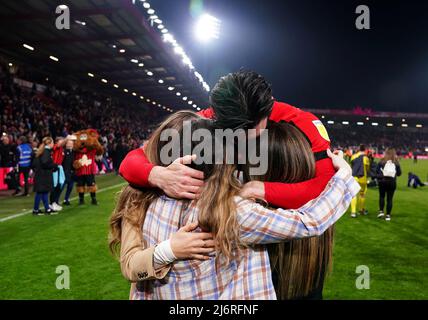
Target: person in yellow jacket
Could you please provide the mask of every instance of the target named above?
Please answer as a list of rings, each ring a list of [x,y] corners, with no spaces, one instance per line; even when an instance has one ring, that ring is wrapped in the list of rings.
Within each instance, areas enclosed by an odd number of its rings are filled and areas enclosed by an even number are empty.
[[[369,159],[366,155],[366,149],[364,145],[360,145],[359,151],[352,155],[350,160],[352,168],[352,175],[360,185],[361,189],[357,196],[351,200],[351,217],[356,218],[357,216],[357,208],[361,215],[366,215],[369,213],[365,208],[365,204],[367,188],[367,177],[370,167],[370,163]]]

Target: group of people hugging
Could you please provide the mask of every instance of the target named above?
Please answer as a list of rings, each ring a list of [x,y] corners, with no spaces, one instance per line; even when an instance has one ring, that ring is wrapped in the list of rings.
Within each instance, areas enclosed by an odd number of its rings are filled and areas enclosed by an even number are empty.
[[[211,107],[199,113],[180,111],[167,118],[157,129],[143,147],[129,153],[121,165],[120,173],[129,183],[121,192],[110,220],[110,249],[119,256],[122,273],[131,283],[130,298],[135,300],[172,299],[322,299],[323,284],[331,266],[335,222],[344,214],[360,188],[352,175],[352,171],[340,152],[331,152],[329,137],[322,123],[312,114],[275,100],[269,83],[256,72],[240,71],[221,78],[212,91],[210,99]],[[235,160],[226,159],[226,151],[237,142],[226,142],[213,133],[219,128],[235,130],[242,129],[248,132],[246,139],[259,139],[260,135],[268,132],[267,169],[263,174],[253,175],[251,169],[252,164],[241,161],[247,157],[234,148]],[[222,151],[223,161],[204,155],[205,161],[199,161],[195,141],[185,141],[183,127],[188,122],[192,129],[203,129],[212,134],[212,146],[216,153]],[[175,159],[162,157],[162,150],[171,142],[162,134],[169,129],[175,130],[181,149]]]

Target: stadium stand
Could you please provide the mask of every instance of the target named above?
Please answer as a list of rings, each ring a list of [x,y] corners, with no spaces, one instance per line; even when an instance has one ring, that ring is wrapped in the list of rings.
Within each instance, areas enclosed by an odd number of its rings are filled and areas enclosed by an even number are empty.
[[[50,73],[49,79],[53,76],[65,76],[74,82],[98,92],[107,92],[131,103],[169,111],[191,107],[195,109],[207,105],[209,87],[195,68],[182,48],[164,26],[160,27],[151,17],[142,1],[127,1],[107,0],[97,3],[87,0],[68,3],[71,17],[71,29],[57,29],[55,25],[57,1],[47,0],[43,1],[8,2],[3,4],[0,16],[0,51],[13,66],[22,65],[34,67],[42,80]]]
[[[101,5],[89,0],[84,0],[59,6],[57,1],[48,0],[40,2],[29,1],[3,3],[0,18],[0,96],[1,135],[8,136],[13,149],[19,136],[26,135],[34,146],[45,136],[63,136],[74,131],[90,127],[99,130],[103,145],[107,148],[106,155],[116,169],[128,150],[140,146],[151,130],[150,126],[155,124],[169,112],[183,108],[197,110],[207,105],[209,87],[181,47],[165,27],[152,18],[143,2],[107,0]],[[58,28],[55,24],[59,9],[69,8],[72,26],[68,29]],[[5,172],[12,170],[9,162]],[[6,186],[0,181],[0,189]],[[1,181],[4,176],[4,171],[0,176]]]
[[[395,147],[399,156],[406,157],[415,154],[422,157],[427,157],[428,153],[428,114],[405,113],[391,112],[375,112],[371,110],[366,110],[362,113],[360,107],[353,110],[339,110],[329,109],[325,110],[313,109],[308,109],[321,119],[327,128],[333,147],[341,149],[350,148],[356,150],[360,144],[364,144],[378,154],[382,154],[385,149],[389,147]]]

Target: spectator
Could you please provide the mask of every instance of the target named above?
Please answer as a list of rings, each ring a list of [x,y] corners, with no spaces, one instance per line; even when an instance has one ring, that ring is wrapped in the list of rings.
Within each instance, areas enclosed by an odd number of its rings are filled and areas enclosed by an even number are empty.
[[[52,137],[45,137],[42,142],[38,149],[35,157],[33,166],[35,173],[34,180],[34,184],[35,198],[33,212],[34,215],[40,215],[42,214],[39,209],[40,201],[42,201],[45,209],[45,214],[49,215],[56,213],[49,206],[48,196],[49,192],[52,192],[53,186],[53,178],[52,173],[58,169],[58,165],[53,162],[51,155],[54,145]]]
[[[32,155],[32,147],[28,143],[27,137],[21,136],[18,140],[18,145],[17,149],[18,153],[18,160],[19,158],[18,166],[19,178],[22,173],[24,180],[24,192],[19,195],[24,196],[29,196],[29,175],[31,167]],[[17,192],[21,191],[20,190],[20,183],[18,183],[18,187]]]
[[[393,203],[393,198],[396,188],[396,177],[401,175],[401,169],[396,152],[394,148],[388,148],[385,152],[384,156],[379,163],[377,168],[379,188],[379,211],[378,218],[382,218],[385,216],[386,221],[391,221],[391,214]],[[387,199],[386,210],[386,217],[384,214],[385,198],[385,194]]]
[[[73,152],[74,140],[72,139],[68,139],[65,146],[63,165],[64,172],[65,176],[65,181],[61,190],[61,193],[66,187],[66,192],[64,198],[63,204],[69,206],[70,204],[70,196],[73,189],[75,179],[74,176],[74,169],[73,165],[74,159],[74,150]],[[59,196],[58,199],[59,202]]]
[[[3,182],[6,176],[11,170],[15,165],[15,160],[16,148],[11,144],[9,136],[7,134],[3,133],[0,144],[0,178]]]
[[[114,169],[117,175],[118,174],[120,165],[126,155],[129,151],[123,140],[124,139],[119,139],[118,143],[113,147],[112,155],[114,168]]]
[[[64,157],[64,147],[66,140],[60,136],[55,139],[55,144],[53,148],[52,154],[53,162],[58,166],[58,170],[54,173],[56,176],[54,180],[55,184],[54,183],[53,189],[50,195],[50,208],[54,211],[61,211],[62,207],[58,204],[60,193],[61,193],[62,185],[59,180],[60,174],[61,169],[62,171],[62,164]]]
[[[411,172],[409,172],[408,175],[408,181],[407,185],[408,187],[412,187],[416,189],[416,188],[420,186],[421,187],[425,186],[425,185],[420,179],[417,175]]]

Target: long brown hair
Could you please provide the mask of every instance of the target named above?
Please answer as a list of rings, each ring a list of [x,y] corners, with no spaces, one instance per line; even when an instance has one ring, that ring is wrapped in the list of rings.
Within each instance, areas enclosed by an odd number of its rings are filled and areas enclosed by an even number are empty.
[[[238,195],[241,188],[240,181],[233,175],[237,169],[237,156],[234,141],[224,141],[215,134],[216,126],[213,121],[205,119],[200,119],[192,122],[191,129],[194,132],[199,129],[203,129],[210,133],[211,140],[203,143],[211,143],[212,151],[211,155],[204,154],[204,160],[201,164],[196,161],[190,166],[204,173],[204,186],[199,198],[194,203],[198,209],[198,219],[200,228],[205,231],[213,234],[216,244],[216,250],[221,258],[217,260],[217,267],[224,263],[228,264],[233,259],[237,258],[243,245],[239,241],[239,229],[237,225],[236,206],[234,197]],[[192,140],[190,148],[192,151],[200,142]],[[222,150],[223,159],[217,159],[215,153]],[[233,156],[233,163],[229,163],[226,159],[229,156]],[[227,154],[233,151],[233,155]]]
[[[40,157],[43,153],[46,146],[52,143],[53,143],[53,139],[50,137],[44,137],[42,140],[42,142],[38,148],[36,152],[36,157]]]
[[[385,151],[383,158],[381,160],[382,163],[385,163],[390,160],[394,163],[398,163],[398,158],[396,152],[397,151],[393,148],[387,148]]]
[[[204,172],[204,186],[199,199],[192,204],[198,206],[198,215],[199,225],[202,230],[212,232],[216,241],[216,251],[226,259],[218,259],[217,263],[227,263],[239,253],[239,238],[236,215],[236,206],[234,198],[240,192],[240,182],[233,176],[236,169],[236,164],[215,163],[214,159],[204,159],[209,161],[198,164],[196,160],[191,167]],[[123,219],[127,219],[136,227],[141,229],[144,223],[146,212],[150,205],[159,195],[154,190],[140,191],[128,186],[122,192],[110,220],[110,248],[113,253],[117,253],[121,234],[121,227]],[[160,155],[162,147],[168,143],[161,141],[161,133],[166,129],[177,129],[181,142],[181,156],[185,155],[184,145],[190,143],[190,151],[198,144],[194,141],[183,141],[183,121],[192,119],[190,130],[205,129],[211,133],[213,151],[219,148],[227,148],[228,144],[223,144],[223,141],[217,140],[214,133],[215,127],[211,120],[202,119],[193,113],[189,114],[179,113],[167,119],[154,133],[145,147],[146,156],[151,162],[157,165],[168,165],[168,163],[161,163]]]
[[[296,299],[306,296],[321,285],[331,264],[334,228],[330,227],[322,236],[289,241],[284,243],[269,245],[268,248],[272,271],[277,277],[277,282],[275,287],[278,299]],[[315,160],[309,144],[305,136],[295,127],[286,123],[279,123],[270,122],[268,126],[269,132],[269,158],[268,172],[263,176],[253,177],[258,180],[291,183],[296,183],[313,178],[315,174]]]
[[[141,229],[144,223],[146,213],[151,203],[160,196],[160,190],[146,188],[144,192],[131,186],[126,186],[119,193],[115,208],[110,218],[109,249],[114,254],[118,254],[118,251],[121,239],[122,227],[122,223],[125,219],[132,224],[135,228]],[[191,111],[179,111],[167,118],[153,133],[144,148],[145,155],[150,162],[156,165],[166,166],[170,163],[162,163],[160,157],[160,150],[168,141],[161,141],[161,135],[164,130],[169,129],[174,129],[181,132],[183,126],[183,122],[187,120],[192,120],[200,118],[197,114]]]

